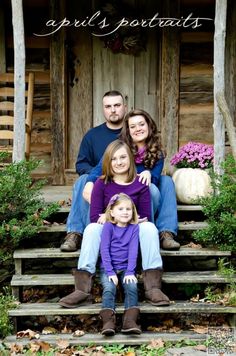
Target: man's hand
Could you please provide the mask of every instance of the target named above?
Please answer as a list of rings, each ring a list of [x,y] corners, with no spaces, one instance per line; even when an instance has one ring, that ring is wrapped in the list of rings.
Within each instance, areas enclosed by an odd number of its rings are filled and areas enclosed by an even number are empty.
[[[148,186],[150,186],[151,182],[151,175],[150,171],[146,170],[142,172],[139,175],[139,182]]]
[[[83,197],[90,205],[91,201],[91,196],[94,184],[93,182],[87,182],[84,188],[83,193]]]
[[[111,280],[117,287],[118,283],[118,279],[117,275],[111,275],[113,276],[109,276],[108,279],[111,283]]]
[[[127,283],[131,282],[129,283],[136,283],[137,285],[137,281],[138,282],[136,277],[134,276],[136,275],[128,275],[123,278],[123,283],[129,284]]]

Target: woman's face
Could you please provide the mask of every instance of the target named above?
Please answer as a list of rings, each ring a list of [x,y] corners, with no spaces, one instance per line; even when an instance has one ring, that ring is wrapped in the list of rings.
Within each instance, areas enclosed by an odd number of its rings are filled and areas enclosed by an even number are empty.
[[[149,130],[148,125],[144,117],[140,115],[137,115],[130,118],[129,118],[128,122],[129,132],[133,142],[134,143],[139,147],[140,147],[144,146],[149,133]]]
[[[127,174],[130,167],[130,159],[125,147],[122,147],[116,151],[112,157],[111,162],[112,171],[113,171],[115,175]]]

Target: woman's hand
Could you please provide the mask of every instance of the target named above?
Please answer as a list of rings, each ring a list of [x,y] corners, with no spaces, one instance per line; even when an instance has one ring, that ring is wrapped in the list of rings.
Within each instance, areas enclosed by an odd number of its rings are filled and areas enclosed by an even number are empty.
[[[139,182],[148,186],[150,186],[151,182],[151,175],[150,171],[146,170],[142,172],[139,175]]]
[[[84,188],[83,193],[83,197],[90,205],[91,201],[91,196],[94,184],[93,182],[87,182]]]
[[[127,283],[131,282],[129,283],[136,283],[137,285],[137,277],[136,279],[135,275],[126,275],[123,279],[123,283],[129,284]]]
[[[106,216],[104,212],[102,215],[101,213],[97,221],[98,224],[102,224],[103,225],[106,221]]]
[[[118,279],[117,275],[111,275],[113,276],[109,276],[108,279],[111,283],[111,280],[117,287],[118,283]]]

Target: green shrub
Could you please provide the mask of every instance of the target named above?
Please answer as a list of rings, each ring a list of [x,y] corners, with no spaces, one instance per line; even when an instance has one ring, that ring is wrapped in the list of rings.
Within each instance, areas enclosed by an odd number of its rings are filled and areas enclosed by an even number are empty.
[[[4,337],[11,333],[13,330],[13,325],[10,320],[8,314],[8,310],[17,307],[17,303],[16,301],[7,288],[4,288],[2,293],[0,293],[0,337]]]
[[[221,176],[212,175],[212,185],[216,193],[214,195],[201,199],[200,203],[203,207],[203,211],[207,218],[208,227],[202,230],[196,231],[193,235],[196,240],[208,246],[213,246],[223,250],[236,251],[236,162],[232,156],[228,156],[223,164],[224,174]]]
[[[58,210],[58,205],[56,204],[47,205],[42,197],[41,189],[45,182],[41,180],[36,182],[32,179],[31,172],[37,168],[40,162],[36,160],[30,160],[16,163],[12,163],[0,170],[0,259],[3,264],[12,263],[12,256],[14,249],[18,247],[21,240],[35,235],[43,224],[43,220],[50,215]],[[0,162],[4,156],[0,155]]]

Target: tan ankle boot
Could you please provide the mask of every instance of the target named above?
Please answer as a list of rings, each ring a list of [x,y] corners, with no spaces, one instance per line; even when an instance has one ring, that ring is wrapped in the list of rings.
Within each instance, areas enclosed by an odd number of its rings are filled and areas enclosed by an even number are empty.
[[[180,244],[174,240],[174,236],[171,232],[167,231],[163,231],[161,232],[160,233],[160,244],[161,248],[165,249],[166,250],[179,250],[180,246]]]

